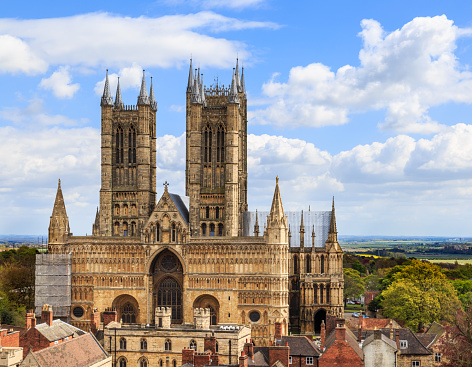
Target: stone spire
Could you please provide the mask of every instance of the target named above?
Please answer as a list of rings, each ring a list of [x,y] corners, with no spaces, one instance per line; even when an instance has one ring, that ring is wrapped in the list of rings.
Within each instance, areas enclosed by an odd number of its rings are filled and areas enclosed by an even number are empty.
[[[99,214],[99,210],[97,206],[97,208],[96,215],[94,225],[93,223],[92,231],[92,235],[94,236],[98,236],[100,232],[100,225]]]
[[[237,88],[238,92],[241,93],[242,91],[240,78],[239,69],[239,64],[238,59],[237,57],[236,64],[236,69],[235,73]]]
[[[267,228],[268,242],[269,244],[284,243],[288,243],[287,232],[288,227],[287,222],[287,218],[284,213],[281,197],[278,181],[280,180],[277,175],[276,181],[276,185],[270,212],[269,216],[267,218]]]
[[[334,198],[333,196],[332,209],[331,215],[330,226],[329,231],[328,238],[327,242],[337,242],[337,229],[335,215],[335,211]]]
[[[291,244],[291,236],[292,238],[291,232],[291,228],[289,224],[288,235],[288,243],[290,248]]]
[[[122,101],[121,90],[120,88],[119,77],[118,78],[116,94],[115,103],[114,105],[116,109],[123,109],[124,107],[124,105]]]
[[[200,98],[202,103],[205,104],[205,96],[203,82],[203,74],[201,74],[200,89]]]
[[[302,209],[301,215],[300,232],[300,248],[304,248],[305,231],[304,222],[303,214],[303,210]]]
[[[245,83],[244,76],[244,67],[242,67],[241,78],[240,84],[241,88],[241,92],[245,95],[246,95]]]
[[[153,85],[153,81],[151,76],[150,96],[149,98],[151,107],[154,111],[157,111],[157,103],[155,99]]]
[[[235,69],[233,69],[233,74],[232,81],[229,93],[228,94],[228,98],[227,102],[230,103],[239,103],[238,89],[237,86]]]
[[[315,236],[316,238],[315,231],[315,227],[313,224],[312,235],[312,248],[316,247],[315,246]]]
[[[106,71],[106,76],[104,89],[103,94],[101,100],[101,106],[113,106],[113,100],[110,91],[108,75],[108,68]]]
[[[187,93],[191,93],[194,83],[193,78],[192,61],[192,57],[190,60],[190,64],[189,75],[188,80]]]
[[[259,229],[257,208],[256,211],[256,215],[254,229],[254,234],[257,238],[259,235]]]
[[[141,87],[137,102],[138,105],[149,105],[149,97],[148,97],[146,84],[145,77],[145,70],[143,70],[143,75]]]
[[[201,90],[199,80],[200,78],[197,73],[198,73],[198,70],[196,68],[195,73],[195,77],[193,82],[193,86],[191,94],[191,103],[196,104],[200,104],[202,103],[201,98]]]
[[[70,231],[68,218],[66,210],[61,187],[61,182],[59,178],[57,192],[52,214],[50,218],[49,233],[49,243],[65,243],[66,238]]]

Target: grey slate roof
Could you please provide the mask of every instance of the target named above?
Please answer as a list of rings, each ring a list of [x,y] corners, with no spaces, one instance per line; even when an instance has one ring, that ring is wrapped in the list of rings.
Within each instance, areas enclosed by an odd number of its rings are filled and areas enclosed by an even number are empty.
[[[400,329],[394,329],[394,339],[396,336],[396,331],[398,330],[400,331],[399,336],[399,340],[406,340],[408,344],[407,348],[399,348],[399,353],[403,355],[430,355],[431,353],[421,342],[409,328],[402,328]],[[385,336],[389,338],[390,332],[390,328],[382,328],[381,331]],[[374,333],[374,330],[366,330],[366,336],[365,341]]]
[[[320,352],[313,342],[305,336],[282,336],[282,341],[280,345],[285,345],[285,342],[287,342],[290,348],[290,355],[303,356],[309,356],[318,357],[320,354]]]
[[[169,194],[179,211],[179,212],[186,222],[189,223],[189,213],[188,209],[189,205],[189,198],[185,196],[181,196],[176,194],[169,193]]]
[[[77,337],[86,333],[84,331],[64,322],[58,319],[53,321],[51,327],[47,323],[43,323],[36,326],[36,330],[44,336],[47,340],[51,342],[63,339],[70,336]]]
[[[383,334],[380,335],[380,340],[381,340],[387,344],[395,350],[397,350],[396,342],[395,342],[388,337]],[[375,340],[375,336],[373,332],[363,343],[362,346],[363,348],[371,343]]]
[[[312,241],[312,236],[313,224],[315,228],[315,247],[324,247],[325,243],[328,238],[331,216],[331,211],[303,211],[303,215],[305,232],[304,239],[305,247],[311,247]],[[290,227],[291,233],[291,247],[299,247],[300,243],[300,237],[301,211],[287,211],[285,214],[287,218],[287,223]],[[254,228],[256,217],[256,212],[250,211],[243,213],[243,236],[254,236]],[[263,235],[263,228],[267,221],[267,217],[270,212],[268,211],[258,211],[257,215],[260,231],[259,235]]]

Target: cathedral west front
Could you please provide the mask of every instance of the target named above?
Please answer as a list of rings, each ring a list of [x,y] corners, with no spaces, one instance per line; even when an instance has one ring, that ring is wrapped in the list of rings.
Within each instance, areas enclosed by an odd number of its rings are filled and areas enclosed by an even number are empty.
[[[255,345],[268,345],[274,336],[276,322],[282,324],[283,334],[294,331],[309,335],[318,333],[327,316],[343,317],[343,290],[342,251],[338,243],[334,203],[329,211],[284,212],[278,177],[274,181],[274,187],[266,188],[274,193],[269,212],[248,211],[247,196],[250,185],[247,169],[247,99],[243,70],[236,63],[229,88],[215,84],[206,88],[199,70],[194,70],[191,63],[186,91],[186,160],[185,195],[171,193],[165,177],[156,177],[156,137],[159,131],[157,107],[152,82],[148,93],[144,72],[140,93],[136,105],[125,105],[122,100],[119,81],[114,100],[111,94],[107,75],[101,102],[101,177],[100,200],[91,236],[75,236],[71,234],[60,181],[49,226],[48,255],[54,264],[54,255],[70,255],[70,277],[65,281],[61,304],[64,315],[74,325],[88,331],[94,311],[116,310],[119,320],[126,324],[156,324],[155,311],[159,306],[171,308],[171,324],[194,324],[194,309],[209,308],[211,325],[249,325]],[[165,183],[164,193],[160,198],[156,197],[156,179]]]

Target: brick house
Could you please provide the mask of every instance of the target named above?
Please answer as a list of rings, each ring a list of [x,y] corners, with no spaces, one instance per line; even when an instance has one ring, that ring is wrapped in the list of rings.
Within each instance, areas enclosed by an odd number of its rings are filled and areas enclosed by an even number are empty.
[[[61,343],[85,334],[86,332],[75,327],[60,320],[53,320],[53,312],[52,307],[48,305],[44,305],[42,309],[41,322],[40,324],[36,325],[36,321],[35,314],[31,312],[26,313],[26,321],[25,332],[19,337],[19,346],[23,348],[23,357],[26,357],[30,349],[36,351]]]

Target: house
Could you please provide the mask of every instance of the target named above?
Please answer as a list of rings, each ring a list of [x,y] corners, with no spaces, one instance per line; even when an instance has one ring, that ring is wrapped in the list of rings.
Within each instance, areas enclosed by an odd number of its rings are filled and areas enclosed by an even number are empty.
[[[19,337],[19,346],[23,348],[23,357],[26,357],[30,349],[35,352],[40,350],[69,340],[85,334],[86,332],[60,320],[53,320],[53,312],[52,307],[46,304],[42,307],[41,323],[36,326],[36,318],[34,313],[28,312],[26,316],[26,321],[25,332]]]
[[[92,334],[87,333],[57,344],[54,344],[38,351],[30,350],[28,354],[20,365],[22,367],[112,367],[112,357],[108,355]]]
[[[364,354],[364,367],[396,367],[397,363],[397,347],[395,342],[383,334],[382,334],[381,330],[374,330],[374,333],[370,335],[367,339],[365,339],[362,345],[362,349]]]

